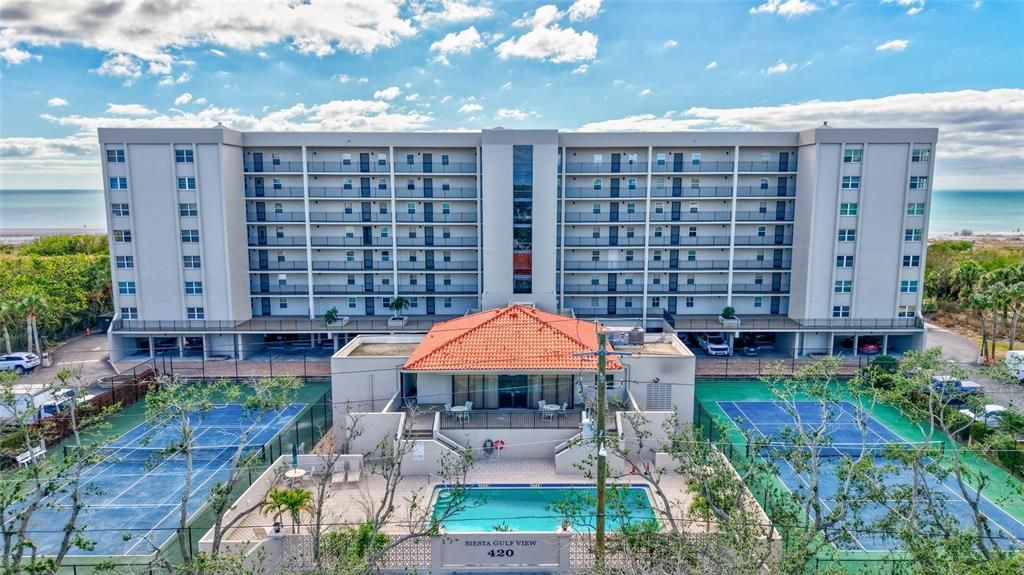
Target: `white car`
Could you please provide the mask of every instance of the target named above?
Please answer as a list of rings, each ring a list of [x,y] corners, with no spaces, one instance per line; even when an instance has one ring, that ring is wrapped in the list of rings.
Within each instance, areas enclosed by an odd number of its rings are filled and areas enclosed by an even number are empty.
[[[1002,414],[1008,410],[1003,406],[992,404],[988,404],[984,406],[984,412],[977,414],[968,409],[959,410],[959,412],[975,422],[983,422],[986,428],[997,428],[1001,423]]]
[[[731,347],[724,337],[718,334],[702,334],[698,336],[698,341],[707,354],[713,356],[727,356],[731,355]]]
[[[20,375],[31,371],[40,365],[40,359],[37,355],[27,352],[17,352],[0,357],[0,371],[14,371]]]

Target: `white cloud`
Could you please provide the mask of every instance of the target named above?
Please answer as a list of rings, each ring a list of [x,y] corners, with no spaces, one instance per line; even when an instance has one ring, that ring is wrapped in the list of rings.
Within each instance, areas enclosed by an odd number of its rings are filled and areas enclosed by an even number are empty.
[[[511,90],[511,89],[513,85],[511,81],[508,81],[500,87],[500,91],[506,91]]]
[[[337,79],[339,83],[344,84],[349,83],[352,79],[349,75],[345,74],[338,74],[335,78]]]
[[[926,2],[925,0],[881,0],[882,4],[892,4],[897,5],[903,8],[907,8],[906,14],[911,16],[920,13],[924,9]]]
[[[1019,168],[1021,159],[1020,142],[1024,140],[1024,89],[994,89],[989,91],[965,90],[950,92],[912,93],[876,98],[834,101],[810,101],[792,104],[743,108],[711,108],[695,107],[670,117],[645,114],[586,124],[580,129],[586,131],[658,131],[725,130],[789,131],[818,127],[825,119],[833,126],[842,128],[913,127],[933,127],[939,129],[939,147],[936,156],[936,185],[941,188],[1024,188],[1024,178]]]
[[[479,104],[473,103],[468,103],[461,106],[458,111],[460,113],[466,113],[470,114],[479,112],[483,110],[483,106]]]
[[[706,70],[711,70],[715,69],[719,66],[718,65],[717,61],[710,61],[705,67]]]
[[[663,45],[663,48],[668,49],[676,47],[679,45],[678,41],[673,39],[668,39],[670,40],[665,41]]]
[[[763,3],[750,9],[750,14],[776,14],[788,18],[809,14],[819,10],[819,6],[815,3],[804,0],[768,0]]]
[[[223,51],[218,49],[212,48],[209,51],[209,52],[219,57],[225,57],[228,55]]]
[[[571,74],[576,75],[586,74],[589,70],[589,64],[582,64],[571,71]]]
[[[407,95],[404,100],[412,102],[419,100],[421,94],[417,93],[412,93],[414,94]]]
[[[887,51],[902,52],[907,48],[910,42],[904,39],[894,39],[878,45],[876,46],[875,50],[880,52]]]
[[[127,54],[121,53],[110,56],[103,61],[99,68],[93,71],[100,75],[121,78],[125,78],[128,83],[141,77],[142,73],[142,65],[139,60]]]
[[[42,60],[41,56],[35,55],[31,53],[13,46],[10,46],[0,49],[0,58],[10,65],[17,65],[33,59],[38,60]]]
[[[376,100],[387,100],[389,101],[395,99],[401,93],[401,89],[396,86],[392,86],[387,88],[380,90],[374,92],[373,97]]]
[[[464,55],[469,54],[472,50],[483,47],[484,44],[479,33],[475,27],[472,26],[457,33],[449,33],[439,40],[430,45],[430,51],[437,53],[436,60],[443,64],[449,64],[448,56],[455,54]]]
[[[788,64],[780,60],[774,65],[762,70],[762,73],[768,75],[773,75],[785,73],[790,72],[796,69],[797,65],[795,64]]]
[[[207,103],[207,99],[205,97],[201,97],[196,99],[193,101],[193,104],[198,105],[204,105]]]
[[[464,22],[488,18],[493,15],[493,10],[485,4],[466,2],[455,0],[430,1],[413,5],[414,19],[423,27]]]
[[[257,56],[262,59],[267,59],[269,56],[267,52],[265,51],[257,51]]]
[[[643,96],[641,97],[652,95],[652,91],[648,88],[646,88],[639,92],[639,96]]]
[[[442,104],[444,104],[452,100],[453,98],[452,96],[448,95],[446,96],[444,96],[440,102]]]
[[[69,103],[66,99],[58,97],[53,97],[55,98],[50,98],[47,102],[47,106],[52,107],[64,107],[69,105]]]
[[[369,82],[369,79],[366,77],[360,77],[357,81],[357,83],[361,84],[365,84]]]
[[[584,20],[584,15],[589,14],[595,3],[600,9],[600,2],[588,2],[579,0],[566,12],[559,12],[556,6],[552,5],[539,6],[532,16],[527,15],[515,22],[513,26],[531,28],[528,32],[498,44],[495,51],[502,60],[515,57],[560,63],[592,60],[597,57],[598,37],[590,31],[579,32],[571,27],[561,28],[558,22],[568,15],[572,21]],[[576,18],[572,17],[572,8],[576,8]]]
[[[412,20],[402,16],[404,0],[336,0],[329,2],[266,2],[253,9],[240,10],[237,3],[211,0],[130,2],[41,2],[37,0],[5,0],[4,21],[0,39],[0,56],[9,62],[24,62],[33,47],[73,44],[104,52],[109,59],[121,55],[147,65],[149,74],[170,75],[178,49],[202,45],[214,53],[226,50],[249,51],[285,42],[301,53],[323,56],[340,51],[367,55],[378,49],[392,47],[416,33]],[[110,76],[131,77],[110,72]]]
[[[157,112],[140,104],[120,104],[108,103],[107,106],[106,113],[118,116],[152,116],[157,114]]]
[[[187,82],[191,80],[191,74],[188,72],[183,72],[176,77],[172,76],[166,76],[159,81],[159,86],[166,86],[179,85]]]
[[[577,0],[568,8],[567,13],[570,20],[576,22],[590,19],[596,16],[600,11],[602,2],[599,0]]]
[[[508,119],[520,121],[533,117],[539,117],[538,113],[534,111],[527,111],[516,108],[500,108],[497,112],[495,116],[496,119]]]
[[[186,92],[177,97],[174,101],[174,105],[179,106],[189,103],[193,98],[191,93]]]

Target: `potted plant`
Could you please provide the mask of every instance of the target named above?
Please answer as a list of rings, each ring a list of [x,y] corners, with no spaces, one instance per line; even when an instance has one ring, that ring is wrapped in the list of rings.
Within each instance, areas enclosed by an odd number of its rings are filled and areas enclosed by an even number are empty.
[[[408,318],[401,316],[400,313],[409,308],[411,303],[408,298],[401,296],[397,296],[389,302],[387,308],[393,311],[394,316],[388,320],[388,327],[404,327]]]
[[[330,325],[336,322],[338,318],[338,311],[336,307],[332,307],[324,312],[324,321],[329,325]]]
[[[719,318],[720,323],[725,327],[734,328],[739,327],[740,323],[740,319],[736,316],[735,309],[730,306],[725,306]]]

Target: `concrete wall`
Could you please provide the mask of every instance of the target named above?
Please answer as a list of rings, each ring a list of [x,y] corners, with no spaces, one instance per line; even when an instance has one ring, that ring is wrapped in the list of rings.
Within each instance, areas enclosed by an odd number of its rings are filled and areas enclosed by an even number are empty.
[[[555,446],[578,433],[576,428],[564,429],[485,429],[445,430],[441,432],[449,440],[459,445],[467,445],[473,448],[474,459],[498,459],[548,458],[554,455]],[[505,447],[500,452],[496,451],[489,457],[481,452],[484,442],[487,438],[493,441],[501,440],[505,442]]]

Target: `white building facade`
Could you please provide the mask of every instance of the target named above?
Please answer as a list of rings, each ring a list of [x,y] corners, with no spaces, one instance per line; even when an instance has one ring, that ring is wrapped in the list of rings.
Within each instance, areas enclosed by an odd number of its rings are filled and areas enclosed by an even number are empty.
[[[436,321],[514,302],[529,303],[549,311],[680,332],[724,331],[717,317],[727,305],[741,318],[727,333],[772,333],[777,347],[798,354],[835,351],[862,337],[877,338],[887,351],[920,347],[924,263],[937,129],[817,129],[795,132],[567,133],[551,130],[492,130],[458,133],[255,133],[219,127],[207,129],[100,129],[116,317],[110,332],[115,357],[167,349],[238,358],[272,340],[334,346],[359,333],[424,332]],[[399,295],[411,301],[402,325],[388,323],[390,301]],[[340,319],[328,324],[322,318],[333,309]]]

